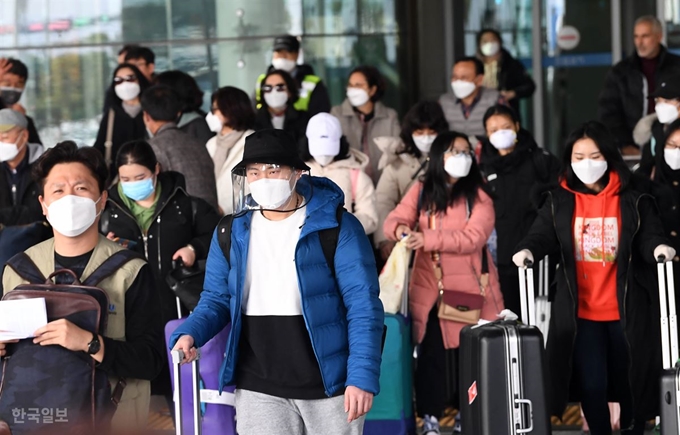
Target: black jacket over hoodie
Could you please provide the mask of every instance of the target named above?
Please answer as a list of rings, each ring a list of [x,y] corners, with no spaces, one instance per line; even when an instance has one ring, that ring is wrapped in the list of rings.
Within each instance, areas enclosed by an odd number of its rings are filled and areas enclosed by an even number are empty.
[[[621,220],[619,251],[617,265],[617,295],[622,326],[630,349],[631,363],[628,370],[633,399],[634,418],[648,420],[658,415],[659,379],[661,371],[659,317],[659,300],[653,252],[658,245],[668,243],[662,231],[657,209],[651,196],[638,190],[637,182],[634,178],[628,187],[620,194]],[[551,314],[549,335],[546,348],[549,397],[552,415],[561,417],[568,402],[580,400],[580,394],[572,376],[574,343],[577,331],[577,320],[578,294],[573,236],[573,217],[575,210],[575,195],[560,186],[545,193],[545,200],[527,236],[520,242],[514,252],[528,248],[537,259],[554,252],[558,255],[560,266],[556,274],[556,290]],[[609,401],[620,401],[611,390]],[[621,420],[621,427],[627,427],[629,422]]]
[[[646,106],[646,99],[648,92],[647,83],[641,68],[641,61],[636,52],[621,61],[612,68],[608,74],[598,100],[598,119],[607,126],[617,139],[620,147],[634,144],[633,131],[638,121],[647,114],[644,110]],[[669,53],[665,47],[661,46],[659,56],[655,82],[659,84],[666,80],[670,80],[680,75],[680,57]]]
[[[482,142],[482,152],[480,160],[480,167],[491,191],[495,210],[495,227],[497,234],[497,261],[499,266],[511,266],[515,246],[527,233],[537,213],[533,192],[537,186],[556,182],[559,169],[559,162],[556,157],[539,147],[531,135],[525,130],[519,131],[515,150],[506,156],[500,156],[497,149],[486,139]]]
[[[158,181],[161,185],[161,194],[153,220],[146,237],[130,210],[124,204],[119,194],[117,184],[109,188],[107,204],[100,221],[100,232],[105,235],[112,232],[118,237],[136,242],[131,248],[146,257],[156,280],[156,286],[160,294],[162,310],[163,324],[178,317],[175,296],[166,283],[165,278],[172,269],[172,257],[176,251],[190,244],[195,248],[197,261],[207,257],[212,234],[220,218],[216,211],[205,200],[187,195],[184,185],[184,178],[180,173],[167,171],[158,174]]]
[[[298,143],[306,137],[306,130],[309,117],[307,112],[299,111],[289,104],[286,109],[285,114],[283,130],[293,136]],[[270,129],[274,128],[272,122],[271,115],[268,109],[264,106],[257,110],[254,129],[256,131],[266,129]]]
[[[133,118],[128,115],[123,108],[121,100],[112,99],[111,104],[105,108],[101,121],[94,147],[100,151],[104,157],[105,153],[105,145],[108,125],[109,113],[109,109],[113,109],[114,113],[114,119],[112,135],[112,152],[111,156],[113,163],[121,146],[128,141],[145,139],[147,136],[146,128],[143,119],[143,112],[141,111]],[[109,167],[110,175],[110,179],[114,179],[115,168],[113,164]]]

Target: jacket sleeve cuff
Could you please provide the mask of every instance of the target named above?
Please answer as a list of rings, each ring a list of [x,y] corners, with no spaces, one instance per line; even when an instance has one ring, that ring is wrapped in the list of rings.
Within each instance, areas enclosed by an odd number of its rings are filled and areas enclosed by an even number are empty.
[[[97,365],[98,368],[106,372],[110,372],[112,368],[113,362],[116,358],[117,348],[117,344],[116,340],[100,335],[103,339],[104,349],[104,356],[101,363]]]

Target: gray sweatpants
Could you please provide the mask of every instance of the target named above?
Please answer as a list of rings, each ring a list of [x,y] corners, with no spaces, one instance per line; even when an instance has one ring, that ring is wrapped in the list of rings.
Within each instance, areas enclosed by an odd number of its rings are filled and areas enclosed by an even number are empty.
[[[246,390],[236,389],[235,394],[235,404],[238,435],[359,435],[363,434],[364,416],[351,423],[347,424],[347,415],[344,411],[344,396],[315,400],[306,400],[286,399]]]

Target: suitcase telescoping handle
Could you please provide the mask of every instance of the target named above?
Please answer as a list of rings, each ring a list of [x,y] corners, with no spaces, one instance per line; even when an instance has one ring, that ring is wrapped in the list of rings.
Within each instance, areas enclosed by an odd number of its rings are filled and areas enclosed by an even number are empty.
[[[666,262],[665,256],[661,255],[657,259],[657,265],[659,289],[661,320],[660,318],[661,329],[663,368],[668,369],[672,368],[678,360],[678,345],[677,322],[676,309],[673,268],[673,261]]]
[[[535,312],[535,295],[533,269],[533,262],[528,259],[524,259],[524,267],[519,268],[520,299],[521,305],[521,318],[523,323],[527,325],[536,325]]]
[[[517,434],[521,434],[530,433],[533,431],[533,408],[531,400],[523,399],[515,399],[515,404],[518,406],[526,405],[528,407],[529,423],[529,427],[525,428],[518,428],[516,432]]]
[[[175,423],[176,435],[182,435],[183,428],[181,400],[182,396],[181,377],[181,363],[184,358],[184,354],[182,350],[172,350],[171,354],[173,365],[174,391],[173,396],[175,411]],[[202,431],[201,410],[199,363],[200,355],[200,349],[197,349],[197,358],[191,363],[192,373],[193,405],[193,413],[194,435],[201,435]]]

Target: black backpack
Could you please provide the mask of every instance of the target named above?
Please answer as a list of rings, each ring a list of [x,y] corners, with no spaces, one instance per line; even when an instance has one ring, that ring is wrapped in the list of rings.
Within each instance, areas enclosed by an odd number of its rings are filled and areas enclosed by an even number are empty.
[[[335,276],[334,258],[338,242],[343,213],[346,211],[341,203],[336,210],[336,219],[338,223],[337,227],[326,229],[319,231],[319,236],[323,253],[329,267],[333,276]],[[235,216],[231,214],[221,218],[217,228],[219,245],[227,261],[230,265],[231,231],[231,227]]]
[[[0,381],[0,422],[7,422],[13,435],[21,435],[51,428],[60,433],[67,431],[72,434],[89,433],[108,427],[125,386],[125,380],[121,379],[112,394],[107,374],[96,367],[96,361],[84,352],[74,352],[57,345],[41,346],[36,344],[29,338],[7,346],[7,354],[2,360],[2,377]],[[130,250],[121,250],[112,255],[81,283],[73,271],[66,269],[57,270],[45,278],[33,261],[23,252],[11,258],[6,264],[28,283],[18,286],[4,295],[2,300],[13,300],[31,298],[45,298],[48,322],[64,318],[81,328],[102,335],[107,326],[109,303],[107,292],[96,286],[131,260],[142,257]],[[55,284],[51,279],[60,274],[70,274],[74,279],[73,284]]]

